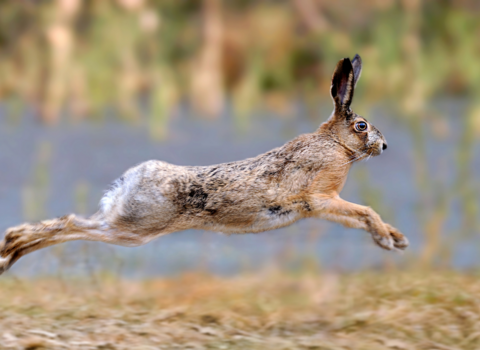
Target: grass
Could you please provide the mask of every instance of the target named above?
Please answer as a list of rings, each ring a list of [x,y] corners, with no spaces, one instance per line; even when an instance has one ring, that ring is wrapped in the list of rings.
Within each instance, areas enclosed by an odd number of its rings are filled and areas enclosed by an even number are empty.
[[[199,274],[192,274],[176,278],[135,281],[104,279],[97,282],[53,279],[21,280],[7,276],[0,278],[0,349],[275,349],[480,349],[480,281],[475,275],[452,272],[409,273],[392,271],[351,274],[305,274],[297,276],[263,272],[256,275],[221,278]]]

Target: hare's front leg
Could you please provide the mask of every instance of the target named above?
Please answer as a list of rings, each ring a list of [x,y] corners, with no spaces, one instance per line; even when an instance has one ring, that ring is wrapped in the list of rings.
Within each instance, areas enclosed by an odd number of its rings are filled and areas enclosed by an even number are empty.
[[[317,217],[340,223],[347,227],[364,229],[370,233],[375,243],[384,249],[391,250],[395,248],[404,250],[408,245],[408,239],[395,228],[388,224],[383,222],[378,214],[369,207],[363,206],[345,201],[337,196],[335,197],[318,197],[315,203],[315,213]]]

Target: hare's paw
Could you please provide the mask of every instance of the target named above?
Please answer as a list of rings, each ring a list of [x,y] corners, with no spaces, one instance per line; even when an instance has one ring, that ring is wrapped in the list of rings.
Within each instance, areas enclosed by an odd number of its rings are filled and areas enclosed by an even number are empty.
[[[386,250],[393,250],[395,246],[395,243],[393,238],[389,235],[387,235],[373,234],[372,237],[375,243],[380,247]]]
[[[398,230],[392,226],[388,224],[385,224],[386,227],[394,241],[394,244],[395,248],[403,250],[407,248],[409,244],[409,243],[408,239]]]

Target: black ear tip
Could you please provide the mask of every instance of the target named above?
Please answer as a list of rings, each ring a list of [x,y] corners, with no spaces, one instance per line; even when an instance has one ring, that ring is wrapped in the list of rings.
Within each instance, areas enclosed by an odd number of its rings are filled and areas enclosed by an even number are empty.
[[[351,62],[350,58],[346,57],[347,58],[343,58],[342,62],[344,67],[352,67],[352,60]]]

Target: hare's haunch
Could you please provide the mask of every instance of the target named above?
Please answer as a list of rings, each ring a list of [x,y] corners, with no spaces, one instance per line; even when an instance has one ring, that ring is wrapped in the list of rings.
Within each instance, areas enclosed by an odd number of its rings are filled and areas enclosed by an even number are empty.
[[[396,229],[382,221],[379,215],[370,208],[344,201],[339,196],[353,162],[381,154],[387,147],[386,140],[376,128],[350,109],[356,83],[361,73],[361,59],[357,54],[352,62],[348,57],[339,61],[332,78],[331,93],[335,108],[328,120],[314,133],[301,135],[283,146],[256,157],[236,162],[210,166],[194,167],[175,166],[161,161],[148,161],[128,170],[125,174],[114,182],[101,201],[99,211],[90,218],[85,219],[71,215],[34,224],[25,224],[8,229],[0,246],[0,273],[6,271],[14,262],[27,253],[58,243],[75,240],[101,241],[126,246],[135,246],[144,244],[159,236],[186,229],[202,229],[227,233],[239,233],[260,232],[289,225],[300,219],[310,217],[321,218],[337,222],[349,227],[360,228],[369,232],[376,244],[385,249],[405,249],[408,245],[407,239]]]

